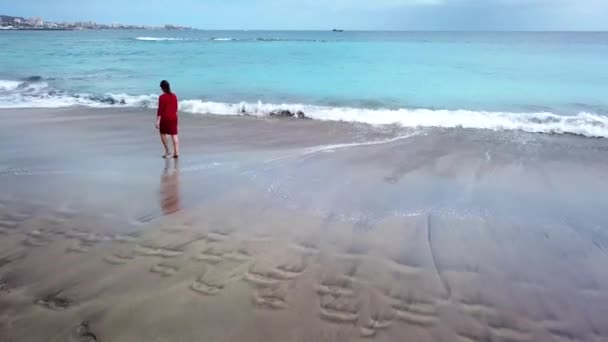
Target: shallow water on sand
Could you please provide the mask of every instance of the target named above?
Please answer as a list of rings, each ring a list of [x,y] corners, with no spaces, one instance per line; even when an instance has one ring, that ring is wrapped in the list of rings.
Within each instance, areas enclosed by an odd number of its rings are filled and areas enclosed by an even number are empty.
[[[251,118],[184,118],[182,160],[161,160],[156,136],[149,134],[153,123],[144,111],[70,110],[0,112],[4,123],[0,130],[2,146],[8,146],[0,163],[0,341],[135,341],[197,340],[216,341],[399,341],[603,341],[607,339],[608,275],[604,268],[608,260],[607,203],[601,199],[608,187],[602,175],[608,165],[606,140],[575,137],[462,130],[410,130],[292,120],[263,120]],[[121,117],[120,127],[107,117]]]

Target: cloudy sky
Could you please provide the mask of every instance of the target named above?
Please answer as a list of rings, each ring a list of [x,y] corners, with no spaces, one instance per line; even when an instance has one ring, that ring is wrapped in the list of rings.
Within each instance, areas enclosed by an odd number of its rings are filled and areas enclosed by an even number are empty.
[[[170,23],[185,25],[206,29],[327,29],[338,27],[350,30],[358,29],[369,30],[608,30],[608,0],[0,0],[0,13],[23,16],[41,16],[46,19],[58,21],[66,20],[72,21],[89,19],[104,23],[114,22],[156,25]]]

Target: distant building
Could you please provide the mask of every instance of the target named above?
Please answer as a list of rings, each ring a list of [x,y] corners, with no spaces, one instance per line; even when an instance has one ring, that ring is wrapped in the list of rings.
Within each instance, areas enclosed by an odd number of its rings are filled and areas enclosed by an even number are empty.
[[[40,17],[31,17],[33,18],[29,18],[27,23],[29,24],[27,25],[39,27],[43,26],[44,23],[42,18]]]
[[[78,28],[94,28],[96,27],[96,23],[92,21],[86,21],[84,22],[78,22],[74,23],[74,26]]]
[[[18,30],[23,29],[45,29],[68,30],[83,30],[87,29],[94,30],[99,30],[114,29],[118,30],[129,29],[144,29],[149,30],[156,29],[160,29],[163,27],[153,27],[145,25],[127,25],[118,23],[114,23],[110,25],[103,24],[99,24],[93,21],[67,22],[60,22],[62,23],[48,21],[46,22],[40,17],[31,17],[26,19],[22,17],[16,17],[5,15],[0,15],[0,29],[14,29]],[[188,28],[180,26],[167,24],[164,28],[171,30],[179,30],[188,29]]]

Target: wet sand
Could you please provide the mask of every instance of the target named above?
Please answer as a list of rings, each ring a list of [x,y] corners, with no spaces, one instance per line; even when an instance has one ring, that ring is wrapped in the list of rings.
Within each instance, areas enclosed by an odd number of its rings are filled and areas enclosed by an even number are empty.
[[[573,136],[458,129],[432,129],[416,130],[303,120],[263,119],[250,117],[182,116],[182,158],[177,162],[160,159],[162,152],[153,127],[154,113],[143,110],[71,109],[0,110],[0,189],[0,341],[470,341],[608,341],[608,206],[607,195],[608,140]]]

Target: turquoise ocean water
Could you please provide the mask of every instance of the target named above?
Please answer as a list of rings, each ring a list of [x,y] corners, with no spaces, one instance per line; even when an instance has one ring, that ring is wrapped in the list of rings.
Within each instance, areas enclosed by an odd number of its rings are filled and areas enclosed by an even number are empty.
[[[410,127],[421,126],[468,127],[496,129],[519,129],[536,132],[570,133],[608,138],[608,33],[506,33],[386,32],[160,31],[86,31],[56,32],[0,31],[0,107],[125,106],[154,107],[160,79],[169,79],[181,100],[181,111],[196,114],[239,114],[268,115],[279,110],[300,111],[313,119],[357,121],[375,124],[398,124]]]

